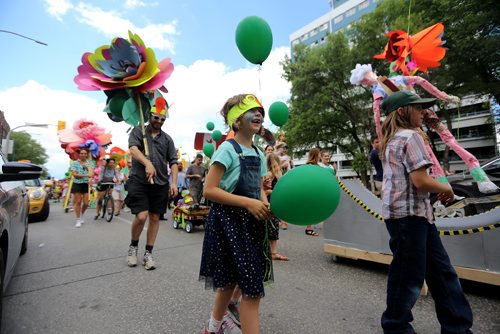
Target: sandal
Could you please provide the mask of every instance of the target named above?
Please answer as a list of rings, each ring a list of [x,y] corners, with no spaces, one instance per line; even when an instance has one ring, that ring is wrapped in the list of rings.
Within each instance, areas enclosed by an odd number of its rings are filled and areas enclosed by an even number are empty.
[[[281,222],[281,229],[283,230],[287,230],[287,223],[285,222]]]
[[[99,214],[94,216],[94,220],[97,220],[98,219],[100,215]]]
[[[311,229],[306,229],[305,232],[306,235],[313,236],[319,236],[319,234],[313,230]]]
[[[272,260],[287,261],[289,261],[289,258],[288,257],[283,255],[279,253],[272,253]]]

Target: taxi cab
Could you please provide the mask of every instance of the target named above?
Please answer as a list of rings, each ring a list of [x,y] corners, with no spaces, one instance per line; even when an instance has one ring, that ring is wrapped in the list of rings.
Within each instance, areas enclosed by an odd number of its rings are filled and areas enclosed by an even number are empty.
[[[25,184],[28,194],[30,200],[29,211],[29,222],[34,222],[45,221],[48,217],[50,212],[50,208],[49,199],[48,195],[39,179],[33,179],[31,180],[24,180]]]

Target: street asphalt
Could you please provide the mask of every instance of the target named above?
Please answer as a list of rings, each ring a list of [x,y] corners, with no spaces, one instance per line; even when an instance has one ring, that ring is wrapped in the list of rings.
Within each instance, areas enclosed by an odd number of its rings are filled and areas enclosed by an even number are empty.
[[[103,220],[93,221],[94,210],[85,214],[86,223],[79,229],[74,227],[74,213],[64,213],[60,203],[52,203],[49,219],[44,222],[30,224],[28,253],[19,259],[15,273],[4,296],[2,333],[181,333],[200,333],[204,321],[209,317],[214,293],[197,280],[204,232],[202,227],[197,227],[189,234],[182,230],[174,230],[171,226],[172,219],[162,223],[153,254],[159,268],[147,272],[141,265],[130,269],[125,262],[130,238],[131,214],[123,213],[108,223]],[[266,288],[266,296],[261,302],[261,333],[310,333],[333,334],[356,333],[381,333],[380,317],[385,305],[387,266],[361,261],[345,260],[336,262],[323,251],[323,232],[319,229],[320,237],[305,236],[303,227],[289,225],[289,230],[280,231],[279,251],[291,258],[289,262],[274,262],[275,282]],[[463,285],[474,312],[474,333],[500,333],[500,287],[463,281]],[[420,297],[414,308],[414,328],[420,334],[439,334],[440,330],[431,296]],[[140,240],[141,254],[145,243],[145,231]]]

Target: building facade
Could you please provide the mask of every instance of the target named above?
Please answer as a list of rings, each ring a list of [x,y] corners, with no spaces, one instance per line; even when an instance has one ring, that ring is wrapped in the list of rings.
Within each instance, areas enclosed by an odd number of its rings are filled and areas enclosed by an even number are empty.
[[[329,33],[335,33],[339,31],[344,31],[349,29],[351,24],[359,19],[364,15],[373,11],[381,0],[330,0],[330,4],[331,10],[322,16],[294,32],[290,36],[291,48],[300,43],[313,47],[326,43],[326,35]]]

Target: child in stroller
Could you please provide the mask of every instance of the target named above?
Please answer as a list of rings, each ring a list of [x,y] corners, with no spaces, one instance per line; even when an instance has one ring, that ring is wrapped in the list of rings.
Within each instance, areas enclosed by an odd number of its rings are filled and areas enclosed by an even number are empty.
[[[182,228],[188,233],[192,232],[194,226],[198,226],[202,225],[204,226],[208,216],[209,208],[208,206],[198,204],[194,204],[193,198],[189,195],[189,190],[184,190],[181,194],[181,198],[177,202],[172,214],[173,220],[172,225],[174,229]]]

